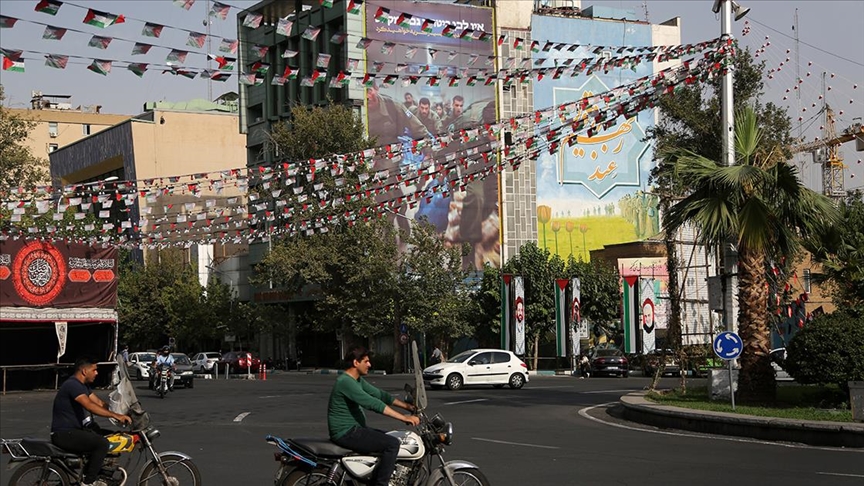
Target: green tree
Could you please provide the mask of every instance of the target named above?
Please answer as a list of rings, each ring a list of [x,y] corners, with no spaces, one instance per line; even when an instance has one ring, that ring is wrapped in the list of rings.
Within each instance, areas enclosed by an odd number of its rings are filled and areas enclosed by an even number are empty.
[[[35,123],[24,119],[5,108],[2,103],[5,97],[3,88],[0,84],[0,194],[12,187],[21,186],[31,188],[37,185],[44,185],[49,183],[48,165],[46,160],[35,157],[30,150],[24,143],[35,126]]]
[[[666,234],[672,234],[683,225],[692,224],[697,228],[699,242],[715,249],[731,240],[737,243],[739,284],[739,331],[745,346],[741,358],[739,389],[742,400],[758,401],[774,398],[775,384],[769,356],[770,344],[767,278],[768,255],[774,252],[784,255],[793,255],[798,245],[800,236],[809,236],[837,220],[837,212],[829,199],[802,186],[795,167],[785,162],[785,157],[765,148],[757,114],[754,109],[747,107],[736,113],[735,140],[736,164],[730,167],[687,149],[669,149],[660,154],[664,161],[674,166],[674,175],[683,186],[689,188],[687,195],[671,207],[665,221]]]

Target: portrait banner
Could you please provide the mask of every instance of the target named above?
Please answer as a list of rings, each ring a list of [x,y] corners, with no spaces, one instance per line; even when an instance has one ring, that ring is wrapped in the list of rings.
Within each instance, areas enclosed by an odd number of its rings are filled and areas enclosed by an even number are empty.
[[[68,322],[64,321],[56,321],[55,324],[55,329],[58,340],[58,351],[57,358],[59,363],[59,358],[65,354],[68,331]]]
[[[567,347],[566,343],[568,338],[567,325],[567,305],[566,292],[569,281],[566,279],[556,279],[554,285],[555,314],[556,322],[556,357],[567,357]]]
[[[525,343],[525,328],[526,324],[524,294],[524,282],[521,276],[513,277],[514,291],[514,353],[519,356],[523,356],[526,354]]]
[[[640,289],[639,298],[641,301],[640,318],[640,323],[642,347],[641,352],[648,354],[656,348],[656,318],[655,305],[656,297],[654,291],[654,278],[642,278],[640,281]]]
[[[633,277],[629,276],[624,278],[623,283],[623,306],[622,321],[624,332],[624,347],[623,351],[626,353],[636,353],[638,348],[637,343],[638,336],[637,335],[636,317],[637,309],[636,300],[638,297],[638,286],[637,288],[638,277]]]

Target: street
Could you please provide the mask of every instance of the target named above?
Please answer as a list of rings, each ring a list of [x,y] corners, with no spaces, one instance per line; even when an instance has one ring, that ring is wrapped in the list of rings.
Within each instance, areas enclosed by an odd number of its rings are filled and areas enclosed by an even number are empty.
[[[579,485],[583,484],[739,486],[752,485],[860,485],[864,480],[864,451],[810,447],[660,430],[620,421],[606,407],[627,392],[643,389],[649,381],[642,377],[577,379],[572,377],[533,377],[523,390],[476,388],[457,391],[428,390],[430,412],[440,412],[455,428],[454,444],[445,451],[445,458],[467,460],[478,465],[494,485]],[[263,440],[267,434],[289,437],[326,437],[326,409],[328,395],[335,376],[282,373],[269,376],[266,381],[196,379],[194,389],[178,389],[161,401],[143,382],[134,382],[138,396],[162,435],[154,444],[158,451],[176,450],[192,455],[207,485],[271,485],[277,465],[272,456],[276,449]],[[0,434],[3,438],[48,437],[54,391],[13,393],[0,398]],[[368,381],[397,395],[412,377],[406,375],[370,375]],[[403,425],[370,412],[369,425],[390,430]],[[5,466],[0,471],[0,484],[6,484],[11,474]],[[674,386],[677,380],[663,379],[666,386]]]

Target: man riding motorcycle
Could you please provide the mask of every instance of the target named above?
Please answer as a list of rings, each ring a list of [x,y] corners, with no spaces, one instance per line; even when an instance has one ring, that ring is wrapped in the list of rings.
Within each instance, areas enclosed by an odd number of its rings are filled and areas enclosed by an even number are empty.
[[[174,373],[176,369],[173,356],[170,353],[170,346],[167,345],[162,347],[155,360],[152,365],[153,370],[150,374],[150,389],[154,389],[157,376],[162,367],[166,366],[171,370],[168,386],[169,391],[173,391],[174,379]]]

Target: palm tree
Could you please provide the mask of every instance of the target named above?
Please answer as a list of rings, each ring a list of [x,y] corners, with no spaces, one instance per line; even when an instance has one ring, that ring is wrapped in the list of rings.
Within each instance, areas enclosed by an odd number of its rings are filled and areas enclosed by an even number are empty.
[[[744,342],[738,388],[741,401],[759,402],[774,399],[776,388],[769,357],[770,343],[767,271],[768,255],[792,255],[797,248],[801,237],[818,232],[823,225],[835,222],[839,214],[830,199],[804,187],[794,166],[787,163],[781,151],[762,146],[762,129],[758,126],[756,112],[748,106],[736,115],[735,140],[736,164],[728,167],[687,150],[667,150],[662,155],[665,161],[673,165],[675,175],[683,186],[689,188],[687,195],[671,207],[664,223],[668,235],[688,222],[697,228],[700,242],[710,248],[718,248],[731,241],[737,245],[739,288],[739,334]]]

